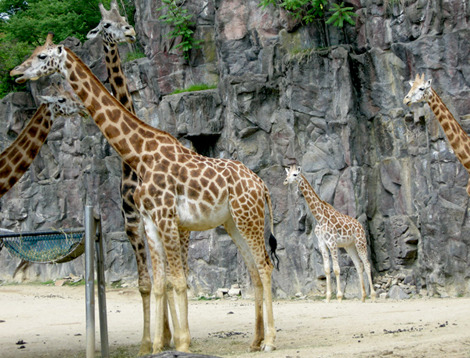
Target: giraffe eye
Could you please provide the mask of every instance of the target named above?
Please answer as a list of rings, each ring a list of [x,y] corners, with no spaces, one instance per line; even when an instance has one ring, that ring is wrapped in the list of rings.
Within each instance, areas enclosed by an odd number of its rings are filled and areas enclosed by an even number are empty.
[[[60,103],[65,103],[66,99],[64,98],[59,98],[58,101]]]
[[[420,87],[419,89],[420,91],[424,91],[426,89],[424,87]]]
[[[110,23],[106,23],[102,26],[105,28],[108,28],[112,25]]]
[[[41,60],[45,60],[47,57],[48,56],[44,54],[40,54],[39,56],[38,54],[38,58]]]

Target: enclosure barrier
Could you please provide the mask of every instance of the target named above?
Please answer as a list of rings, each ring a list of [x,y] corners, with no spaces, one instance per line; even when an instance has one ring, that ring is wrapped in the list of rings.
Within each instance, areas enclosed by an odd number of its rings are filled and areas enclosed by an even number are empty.
[[[10,253],[24,260],[36,263],[62,263],[70,261],[78,257],[85,252],[85,285],[86,307],[86,358],[95,358],[95,298],[94,287],[95,265],[95,251],[96,257],[99,314],[101,346],[101,358],[109,358],[108,328],[107,324],[104,267],[104,250],[101,227],[100,215],[95,214],[92,206],[85,206],[85,228],[52,230],[35,232],[8,233],[0,234],[0,244],[7,248]]]

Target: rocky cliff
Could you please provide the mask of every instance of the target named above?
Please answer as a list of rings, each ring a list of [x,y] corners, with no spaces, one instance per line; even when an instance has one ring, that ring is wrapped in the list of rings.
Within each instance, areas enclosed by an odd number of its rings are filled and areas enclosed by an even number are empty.
[[[260,8],[257,0],[188,0],[185,5],[197,17],[196,36],[204,41],[200,49],[193,51],[189,61],[184,60],[166,35],[170,29],[158,20],[160,0],[136,0],[136,30],[146,57],[126,64],[125,69],[139,117],[157,127],[170,132],[185,144],[206,155],[240,160],[264,179],[270,189],[274,207],[275,234],[279,242],[280,270],[273,273],[273,285],[277,298],[297,294],[318,294],[323,291],[325,279],[317,241],[313,233],[315,222],[297,188],[283,186],[284,167],[292,163],[301,165],[306,176],[320,196],[342,212],[359,219],[367,230],[375,282],[381,291],[402,298],[412,294],[451,296],[470,294],[468,195],[465,190],[469,175],[455,157],[441,128],[427,104],[405,108],[402,101],[409,88],[408,81],[420,72],[433,79],[433,86],[466,131],[470,132],[470,7],[466,0],[348,1],[357,14],[356,26],[340,30],[329,27],[327,37],[321,24],[302,25],[277,8]],[[59,119],[31,169],[14,189],[1,199],[0,227],[19,230],[77,226],[83,224],[83,207],[87,201],[98,207],[102,216],[107,247],[107,281],[136,281],[136,270],[132,252],[123,232],[119,195],[120,160],[103,138],[92,121],[70,120]],[[219,288],[237,283],[249,289],[249,278],[243,262],[229,236],[221,228],[193,235],[190,250],[190,284],[195,294],[212,294]],[[0,129],[3,148],[18,132],[35,109],[34,95],[47,85],[47,81],[31,84],[31,93],[11,94],[1,101],[0,110],[7,123]],[[106,83],[106,73],[99,40],[81,44],[71,39],[65,43],[81,56],[102,81]],[[58,266],[32,266],[28,272],[29,278],[44,279],[70,273],[82,274],[83,264],[79,258],[74,263]],[[357,275],[350,258],[343,254],[340,262],[346,298],[359,294]],[[17,263],[3,250],[0,254],[2,279],[9,279]],[[216,84],[217,89],[171,95],[171,91],[196,83]]]

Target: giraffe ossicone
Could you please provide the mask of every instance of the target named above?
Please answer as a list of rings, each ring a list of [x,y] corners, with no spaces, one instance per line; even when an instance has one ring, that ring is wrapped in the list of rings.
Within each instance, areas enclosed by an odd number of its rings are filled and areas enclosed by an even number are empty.
[[[364,283],[363,273],[365,269],[369,282],[371,300],[375,300],[376,296],[371,275],[371,269],[368,257],[368,249],[367,240],[364,229],[360,223],[355,219],[336,210],[329,204],[321,199],[312,187],[305,176],[301,172],[301,168],[293,164],[288,170],[286,167],[286,178],[283,185],[297,183],[311,211],[317,222],[314,230],[322,256],[327,286],[326,299],[328,303],[331,299],[330,261],[328,251],[330,251],[333,263],[333,269],[336,279],[337,288],[336,295],[338,300],[341,301],[343,297],[340,281],[340,269],[338,261],[338,248],[344,248],[351,258],[359,275],[360,287],[362,295],[361,300],[364,302],[367,295]]]
[[[63,75],[83,102],[98,126],[110,144],[139,177],[140,182],[134,194],[135,201],[143,218],[148,241],[154,275],[153,289],[156,303],[155,337],[152,350],[157,353],[163,349],[163,311],[167,306],[167,300],[173,323],[173,339],[177,351],[188,351],[190,343],[188,320],[187,275],[182,243],[190,231],[208,229],[223,225],[238,247],[250,273],[255,293],[255,331],[251,350],[273,350],[276,333],[273,314],[271,277],[273,266],[265,246],[264,229],[266,204],[269,211],[271,236],[273,232],[272,204],[268,189],[263,181],[253,172],[241,163],[234,160],[204,157],[185,147],[168,133],[149,126],[127,110],[119,101],[110,94],[91,71],[70,49],[52,43],[52,35],[48,35],[45,45],[37,48],[29,59],[10,72],[12,76],[18,75],[20,82],[41,77],[57,71]],[[266,327],[264,320],[266,314]]]
[[[455,118],[442,100],[436,92],[431,86],[432,79],[425,80],[424,72],[422,75],[417,74],[414,81],[409,81],[411,88],[403,100],[404,104],[409,106],[414,103],[423,102],[427,102],[440,124],[457,158],[470,175],[470,138],[460,124]],[[468,195],[470,195],[470,180],[469,178],[466,190]]]

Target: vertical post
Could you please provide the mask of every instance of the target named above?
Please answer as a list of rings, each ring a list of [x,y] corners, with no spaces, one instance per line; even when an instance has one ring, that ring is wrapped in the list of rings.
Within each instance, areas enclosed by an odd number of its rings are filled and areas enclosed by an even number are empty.
[[[96,244],[97,262],[97,275],[98,291],[99,313],[100,327],[101,349],[101,358],[109,358],[109,353],[108,330],[107,319],[106,296],[105,287],[104,264],[104,246],[102,236],[101,223],[99,215],[96,222],[97,226]]]
[[[85,283],[86,305],[86,358],[94,358],[95,354],[95,321],[94,282],[94,254],[96,229],[92,206],[87,205],[85,208]]]

